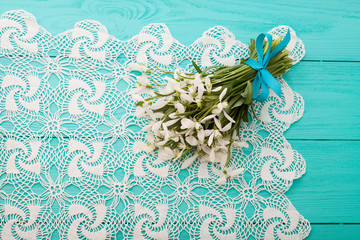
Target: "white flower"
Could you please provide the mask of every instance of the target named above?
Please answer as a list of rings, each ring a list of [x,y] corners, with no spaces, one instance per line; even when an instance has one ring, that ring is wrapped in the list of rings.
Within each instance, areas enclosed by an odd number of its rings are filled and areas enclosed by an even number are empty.
[[[195,126],[195,122],[187,118],[183,118],[181,121],[181,129],[193,129]]]
[[[151,128],[152,131],[156,136],[160,136],[161,134],[160,130],[162,123],[162,121],[158,121],[154,123]]]
[[[204,123],[211,119],[212,119],[217,115],[212,114],[214,115],[209,115],[204,118],[200,121],[200,123]]]
[[[248,148],[249,146],[250,145],[246,142],[243,142],[235,141],[231,144],[235,147],[241,147],[239,148],[243,147]]]
[[[222,137],[222,135],[219,131],[215,129],[210,129],[212,130],[205,130],[208,135],[209,133],[208,146],[209,146],[213,143],[214,139],[217,139]]]
[[[158,150],[158,155],[159,159],[164,160],[169,160],[175,157],[175,155],[176,155],[174,151],[168,147],[165,147]]]
[[[222,185],[225,184],[227,179],[235,177],[240,174],[244,172],[244,168],[241,168],[233,170],[234,169],[227,167],[229,168],[225,168],[221,171],[221,175],[220,177],[216,182],[216,184]]]
[[[232,122],[230,122],[224,127],[222,127],[219,119],[218,118],[214,118],[214,121],[217,127],[221,132],[225,132],[230,130],[232,125]]]
[[[218,116],[223,110],[225,108],[228,106],[227,102],[222,102],[223,97],[226,95],[227,89],[226,87],[221,93],[219,97],[219,102],[216,107],[216,108],[212,110],[212,113]]]
[[[150,81],[150,80],[147,76],[146,74],[142,74],[141,76],[137,76],[138,84],[141,86],[145,87],[150,88],[152,87]]]
[[[205,131],[203,127],[200,123],[195,123],[195,128],[197,132],[197,135],[199,142],[203,143],[205,138]]]
[[[151,144],[147,144],[145,143],[140,141],[136,141],[133,146],[133,153],[136,154],[142,151],[148,152],[148,153],[153,151],[155,147]]]
[[[212,85],[210,79],[209,75],[208,77],[207,75],[205,78],[205,84],[206,90],[209,94],[212,90]]]
[[[153,110],[162,108],[163,107],[167,104],[169,103],[163,98],[160,99],[153,104],[152,104],[150,108]]]
[[[198,87],[203,85],[202,82],[202,80],[199,73],[197,73],[194,75],[194,79],[193,83],[196,89],[197,87],[198,89]]]
[[[191,146],[197,146],[198,145],[198,141],[195,137],[191,135],[192,136],[188,136],[187,135],[186,140]]]
[[[151,73],[151,71],[150,71],[145,67],[147,66],[141,65],[137,63],[130,62],[127,66],[128,66],[128,68],[134,71],[138,71],[142,72]]]
[[[144,98],[137,94],[133,94],[131,95],[133,100],[137,102],[145,102]]]
[[[165,78],[168,82],[165,89],[165,93],[168,94],[172,93],[172,92],[176,91],[181,92],[179,93],[186,92],[181,88],[185,87],[185,83],[182,81],[178,81],[172,78],[165,76]]]
[[[194,154],[194,155],[184,160],[181,166],[181,169],[183,169],[187,168],[192,165],[195,160],[196,160],[198,156],[198,152],[196,150]]]
[[[133,100],[137,102],[141,102],[140,107],[139,105],[136,109],[136,113],[135,113],[137,117],[145,117],[147,114],[151,116],[152,115],[153,115],[152,111],[149,108],[149,103],[143,98],[139,95],[135,94],[132,95]]]
[[[181,100],[189,103],[195,102],[194,101],[193,97],[192,97],[189,95],[183,92],[183,93],[180,94],[180,96]]]
[[[177,102],[175,103],[174,104],[174,105],[178,112],[178,113],[182,114],[180,113],[185,113],[186,108],[181,104],[182,103]]]
[[[216,147],[211,147],[213,148],[203,148],[204,152],[206,152],[206,154],[205,155],[201,157],[200,161],[203,162],[220,163],[223,165],[226,163],[228,154],[227,149],[220,149]]]

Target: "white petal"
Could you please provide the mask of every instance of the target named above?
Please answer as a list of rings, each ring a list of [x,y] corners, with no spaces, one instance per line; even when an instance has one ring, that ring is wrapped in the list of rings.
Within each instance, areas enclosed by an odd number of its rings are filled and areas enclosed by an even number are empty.
[[[212,143],[214,138],[214,133],[212,133],[209,138],[208,141],[208,145],[209,147]]]
[[[232,177],[234,177],[244,172],[244,168],[240,168],[238,169],[233,170],[228,174]]]
[[[162,121],[157,121],[159,122],[155,122],[151,129],[152,129],[152,131],[156,134],[154,135],[160,136],[160,128],[162,124]]]
[[[199,87],[198,85],[198,98],[201,99],[202,99],[204,91],[205,91],[203,84],[202,83]]]
[[[212,90],[212,92],[217,92],[221,90],[223,88],[220,86]]]
[[[159,100],[155,102],[155,103],[151,105],[151,109],[156,110],[154,109],[159,109],[165,106],[168,102],[166,100],[162,99]]]
[[[220,102],[221,102],[223,98],[226,94],[227,90],[227,88],[225,88],[221,93],[219,97]]]
[[[233,141],[233,146],[238,147],[243,147],[248,148],[249,146],[250,145],[246,142],[241,142],[235,141],[234,143]]]
[[[210,162],[215,162],[216,158],[215,159],[216,154],[215,156],[215,150],[216,149],[212,148],[210,154],[210,160],[209,158]]]
[[[230,122],[235,123],[235,120],[230,117],[224,110],[223,113],[224,115]]]
[[[200,142],[203,142],[205,137],[205,133],[204,129],[200,129],[202,130],[199,130],[197,135]]]
[[[189,167],[190,166],[191,166],[198,156],[198,155],[196,152],[194,155],[184,160],[181,166],[181,169],[184,169]]]
[[[212,113],[217,116],[219,116],[220,112],[221,114],[222,109],[223,108],[218,105],[218,108],[212,110]]]
[[[132,63],[132,62],[128,64],[128,68],[130,68],[132,70],[137,71],[146,72],[147,70],[146,66],[141,65],[137,63]]]
[[[150,81],[146,74],[142,74],[142,75],[137,77],[137,79],[140,85],[145,86],[151,85]]]
[[[180,103],[175,103],[174,105],[178,112],[180,113],[184,113],[185,111],[185,107]]]
[[[181,92],[180,97],[183,101],[187,101],[191,103],[192,102],[195,100],[190,96],[184,93],[182,93]]]
[[[143,101],[144,101],[144,98],[137,94],[133,94],[132,97],[133,100],[138,102]]]
[[[227,160],[228,155],[226,149],[226,147],[223,151],[219,151],[215,152],[215,162],[221,163],[222,167],[224,166]]]
[[[223,176],[218,179],[217,180],[215,183],[219,185],[223,185],[226,184],[226,180],[227,180],[225,176]]]
[[[225,127],[220,130],[223,132],[225,132],[230,130],[232,125],[232,124],[230,121]]]
[[[161,148],[158,152],[158,155],[159,159],[164,160],[168,160],[173,158],[175,154],[174,154],[173,150],[169,149],[171,148],[166,147],[165,148]]]
[[[188,136],[187,138],[186,136],[186,141],[192,146],[197,146],[198,144],[198,143],[197,139],[193,136]]]
[[[185,118],[184,117],[181,121],[182,127],[181,125],[181,129],[186,129],[193,128],[195,126],[195,122],[192,121],[192,120]]]
[[[209,115],[207,116],[200,121],[200,123],[204,123],[209,120],[215,117],[215,115]]]
[[[221,130],[222,128],[221,124],[218,118],[214,118],[215,123],[217,127],[217,128]]]
[[[171,120],[170,120],[164,123],[163,125],[167,126],[166,127],[170,126],[174,124],[181,119],[179,118]]]

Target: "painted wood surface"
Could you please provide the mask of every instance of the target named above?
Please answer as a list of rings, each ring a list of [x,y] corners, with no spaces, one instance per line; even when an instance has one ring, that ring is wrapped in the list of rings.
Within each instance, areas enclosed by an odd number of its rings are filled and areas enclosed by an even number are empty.
[[[276,26],[285,24],[291,26],[305,43],[307,53],[304,60],[285,75],[285,79],[292,88],[305,98],[305,113],[300,121],[292,125],[285,135],[295,149],[303,155],[307,162],[307,173],[301,179],[297,180],[286,194],[300,213],[304,215],[312,224],[312,230],[309,239],[359,239],[360,225],[360,110],[359,106],[360,74],[360,1],[354,0],[340,1],[336,0],[270,1],[235,1],[231,0],[217,1],[185,1],[175,0],[171,1],[159,0],[148,1],[134,0],[117,1],[105,0],[73,0],[51,1],[29,0],[14,0],[10,1],[1,1],[0,12],[16,9],[23,9],[34,14],[40,24],[54,35],[72,28],[76,22],[86,19],[97,20],[107,27],[109,33],[122,40],[127,40],[148,24],[159,22],[166,23],[175,38],[184,44],[189,45],[207,29],[216,25],[223,25],[235,34],[238,39],[244,42]]]

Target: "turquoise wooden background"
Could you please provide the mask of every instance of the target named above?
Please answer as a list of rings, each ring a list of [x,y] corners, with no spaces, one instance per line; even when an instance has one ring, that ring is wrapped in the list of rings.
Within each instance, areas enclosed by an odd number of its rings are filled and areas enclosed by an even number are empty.
[[[317,0],[245,1],[233,0],[229,1],[163,0],[144,1],[136,0],[61,0],[55,1],[33,0],[0,0],[0,12],[16,9],[23,9],[35,15],[39,23],[54,35],[72,28],[77,21],[88,19],[97,20],[107,27],[109,33],[121,40],[127,40],[148,24],[160,22],[167,24],[173,36],[185,45],[189,45],[207,29],[216,25],[223,25],[235,34],[237,38],[245,43],[262,32],[266,32],[276,26],[285,24],[291,26],[305,43],[307,53],[303,61],[286,74],[285,78],[292,89],[301,94],[305,100],[305,112],[303,118],[292,126],[286,133],[287,138],[295,149],[303,155],[307,162],[307,172],[301,179],[297,180],[286,194],[300,213],[304,215],[312,224],[312,230],[309,239],[360,239],[360,93],[360,0]]]

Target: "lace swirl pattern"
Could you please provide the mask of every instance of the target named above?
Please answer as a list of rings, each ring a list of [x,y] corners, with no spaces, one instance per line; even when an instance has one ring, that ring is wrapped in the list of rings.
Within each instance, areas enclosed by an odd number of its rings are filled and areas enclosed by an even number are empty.
[[[310,224],[294,207],[284,194],[291,187],[293,180],[301,177],[305,172],[306,165],[302,156],[292,148],[283,135],[292,123],[300,119],[304,110],[304,99],[291,89],[282,77],[278,78],[282,86],[281,99],[272,92],[265,102],[256,102],[255,109],[262,122],[254,120],[241,126],[241,138],[249,143],[249,149],[236,149],[232,155],[232,163],[247,170],[244,174],[222,186],[214,184],[220,169],[213,165],[197,162],[187,169],[180,170],[181,162],[163,162],[158,160],[155,154],[138,151],[138,145],[146,141],[141,130],[148,120],[135,118],[135,103],[127,93],[136,86],[136,73],[128,65],[132,63],[141,63],[152,69],[156,66],[169,70],[180,68],[186,71],[191,67],[188,59],[193,59],[202,67],[213,65],[233,65],[249,55],[248,46],[238,41],[226,28],[219,26],[209,29],[190,46],[184,46],[171,36],[169,29],[163,24],[152,24],[143,28],[139,34],[126,41],[121,41],[110,35],[105,27],[97,22],[88,20],[77,23],[74,28],[54,37],[37,23],[34,16],[21,10],[5,12],[0,19],[0,203],[0,239],[93,239],[248,239],[303,239],[310,233]],[[292,39],[288,47],[295,64],[303,58],[305,50],[302,42],[291,28]],[[283,37],[289,27],[279,26],[270,31],[274,36]],[[162,78],[160,73],[154,77]]]

